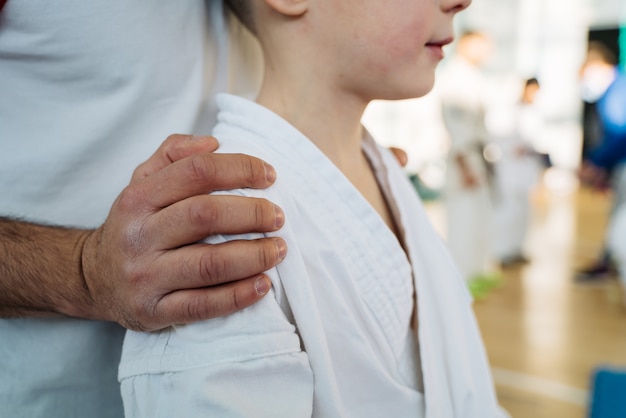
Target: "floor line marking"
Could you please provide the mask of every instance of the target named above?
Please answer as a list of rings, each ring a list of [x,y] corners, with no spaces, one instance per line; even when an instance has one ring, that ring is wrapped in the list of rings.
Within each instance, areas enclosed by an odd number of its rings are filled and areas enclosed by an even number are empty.
[[[499,368],[492,368],[492,372],[495,384],[507,386],[557,399],[564,402],[586,407],[589,399],[589,391],[574,387],[543,378]]]

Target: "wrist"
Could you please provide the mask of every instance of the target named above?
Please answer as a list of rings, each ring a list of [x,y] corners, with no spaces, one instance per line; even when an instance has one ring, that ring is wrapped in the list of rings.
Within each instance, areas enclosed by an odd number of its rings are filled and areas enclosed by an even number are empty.
[[[63,314],[73,317],[96,320],[114,320],[109,310],[98,302],[97,293],[98,291],[94,285],[98,280],[99,277],[103,277],[107,274],[97,267],[98,263],[98,245],[101,234],[101,230],[84,230],[77,240],[73,258],[77,267],[77,273],[73,284],[75,287],[75,296],[74,300],[64,300]]]
[[[73,272],[67,279],[65,283],[68,289],[67,296],[57,298],[54,309],[66,316],[87,319],[97,319],[98,315],[94,313],[94,305],[92,295],[85,276],[85,262],[87,243],[94,230],[77,230],[75,236],[73,237],[71,247],[67,249],[67,253],[70,258]]]

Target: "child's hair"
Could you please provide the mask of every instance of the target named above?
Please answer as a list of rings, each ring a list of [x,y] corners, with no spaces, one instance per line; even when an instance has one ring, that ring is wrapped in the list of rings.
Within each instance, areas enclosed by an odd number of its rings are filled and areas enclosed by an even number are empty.
[[[251,0],[223,0],[227,6],[244,26],[252,33],[256,35],[256,27],[252,7]]]
[[[537,78],[535,77],[530,77],[532,78],[528,78],[525,82],[525,87],[528,87],[533,85],[540,86],[540,84]]]
[[[587,54],[587,60],[591,60],[600,61],[612,65],[616,65],[618,61],[615,53],[614,53],[604,44],[598,41],[590,41],[588,45]]]

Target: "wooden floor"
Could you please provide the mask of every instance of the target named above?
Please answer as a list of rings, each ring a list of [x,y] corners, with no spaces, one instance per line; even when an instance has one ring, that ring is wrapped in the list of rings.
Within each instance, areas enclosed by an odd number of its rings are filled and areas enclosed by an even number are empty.
[[[609,202],[608,197],[576,188],[567,193],[551,191],[543,187],[533,195],[533,216],[527,244],[527,253],[531,259],[530,263],[522,267],[502,271],[505,277],[504,284],[474,306],[486,346],[500,403],[515,418],[581,418],[586,416],[592,370],[600,365],[613,365],[626,367],[626,313],[618,280],[610,280],[600,285],[581,285],[573,282],[574,270],[591,262],[601,249]]]

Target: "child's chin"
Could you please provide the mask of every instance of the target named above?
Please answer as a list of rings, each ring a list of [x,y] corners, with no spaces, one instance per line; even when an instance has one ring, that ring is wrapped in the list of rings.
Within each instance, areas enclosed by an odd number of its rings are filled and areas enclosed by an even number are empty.
[[[402,100],[422,97],[429,93],[432,89],[434,85],[434,80],[431,82],[422,82],[418,85],[410,86],[411,88],[398,89],[398,91],[387,91],[385,95],[387,97],[381,97],[380,100]]]

